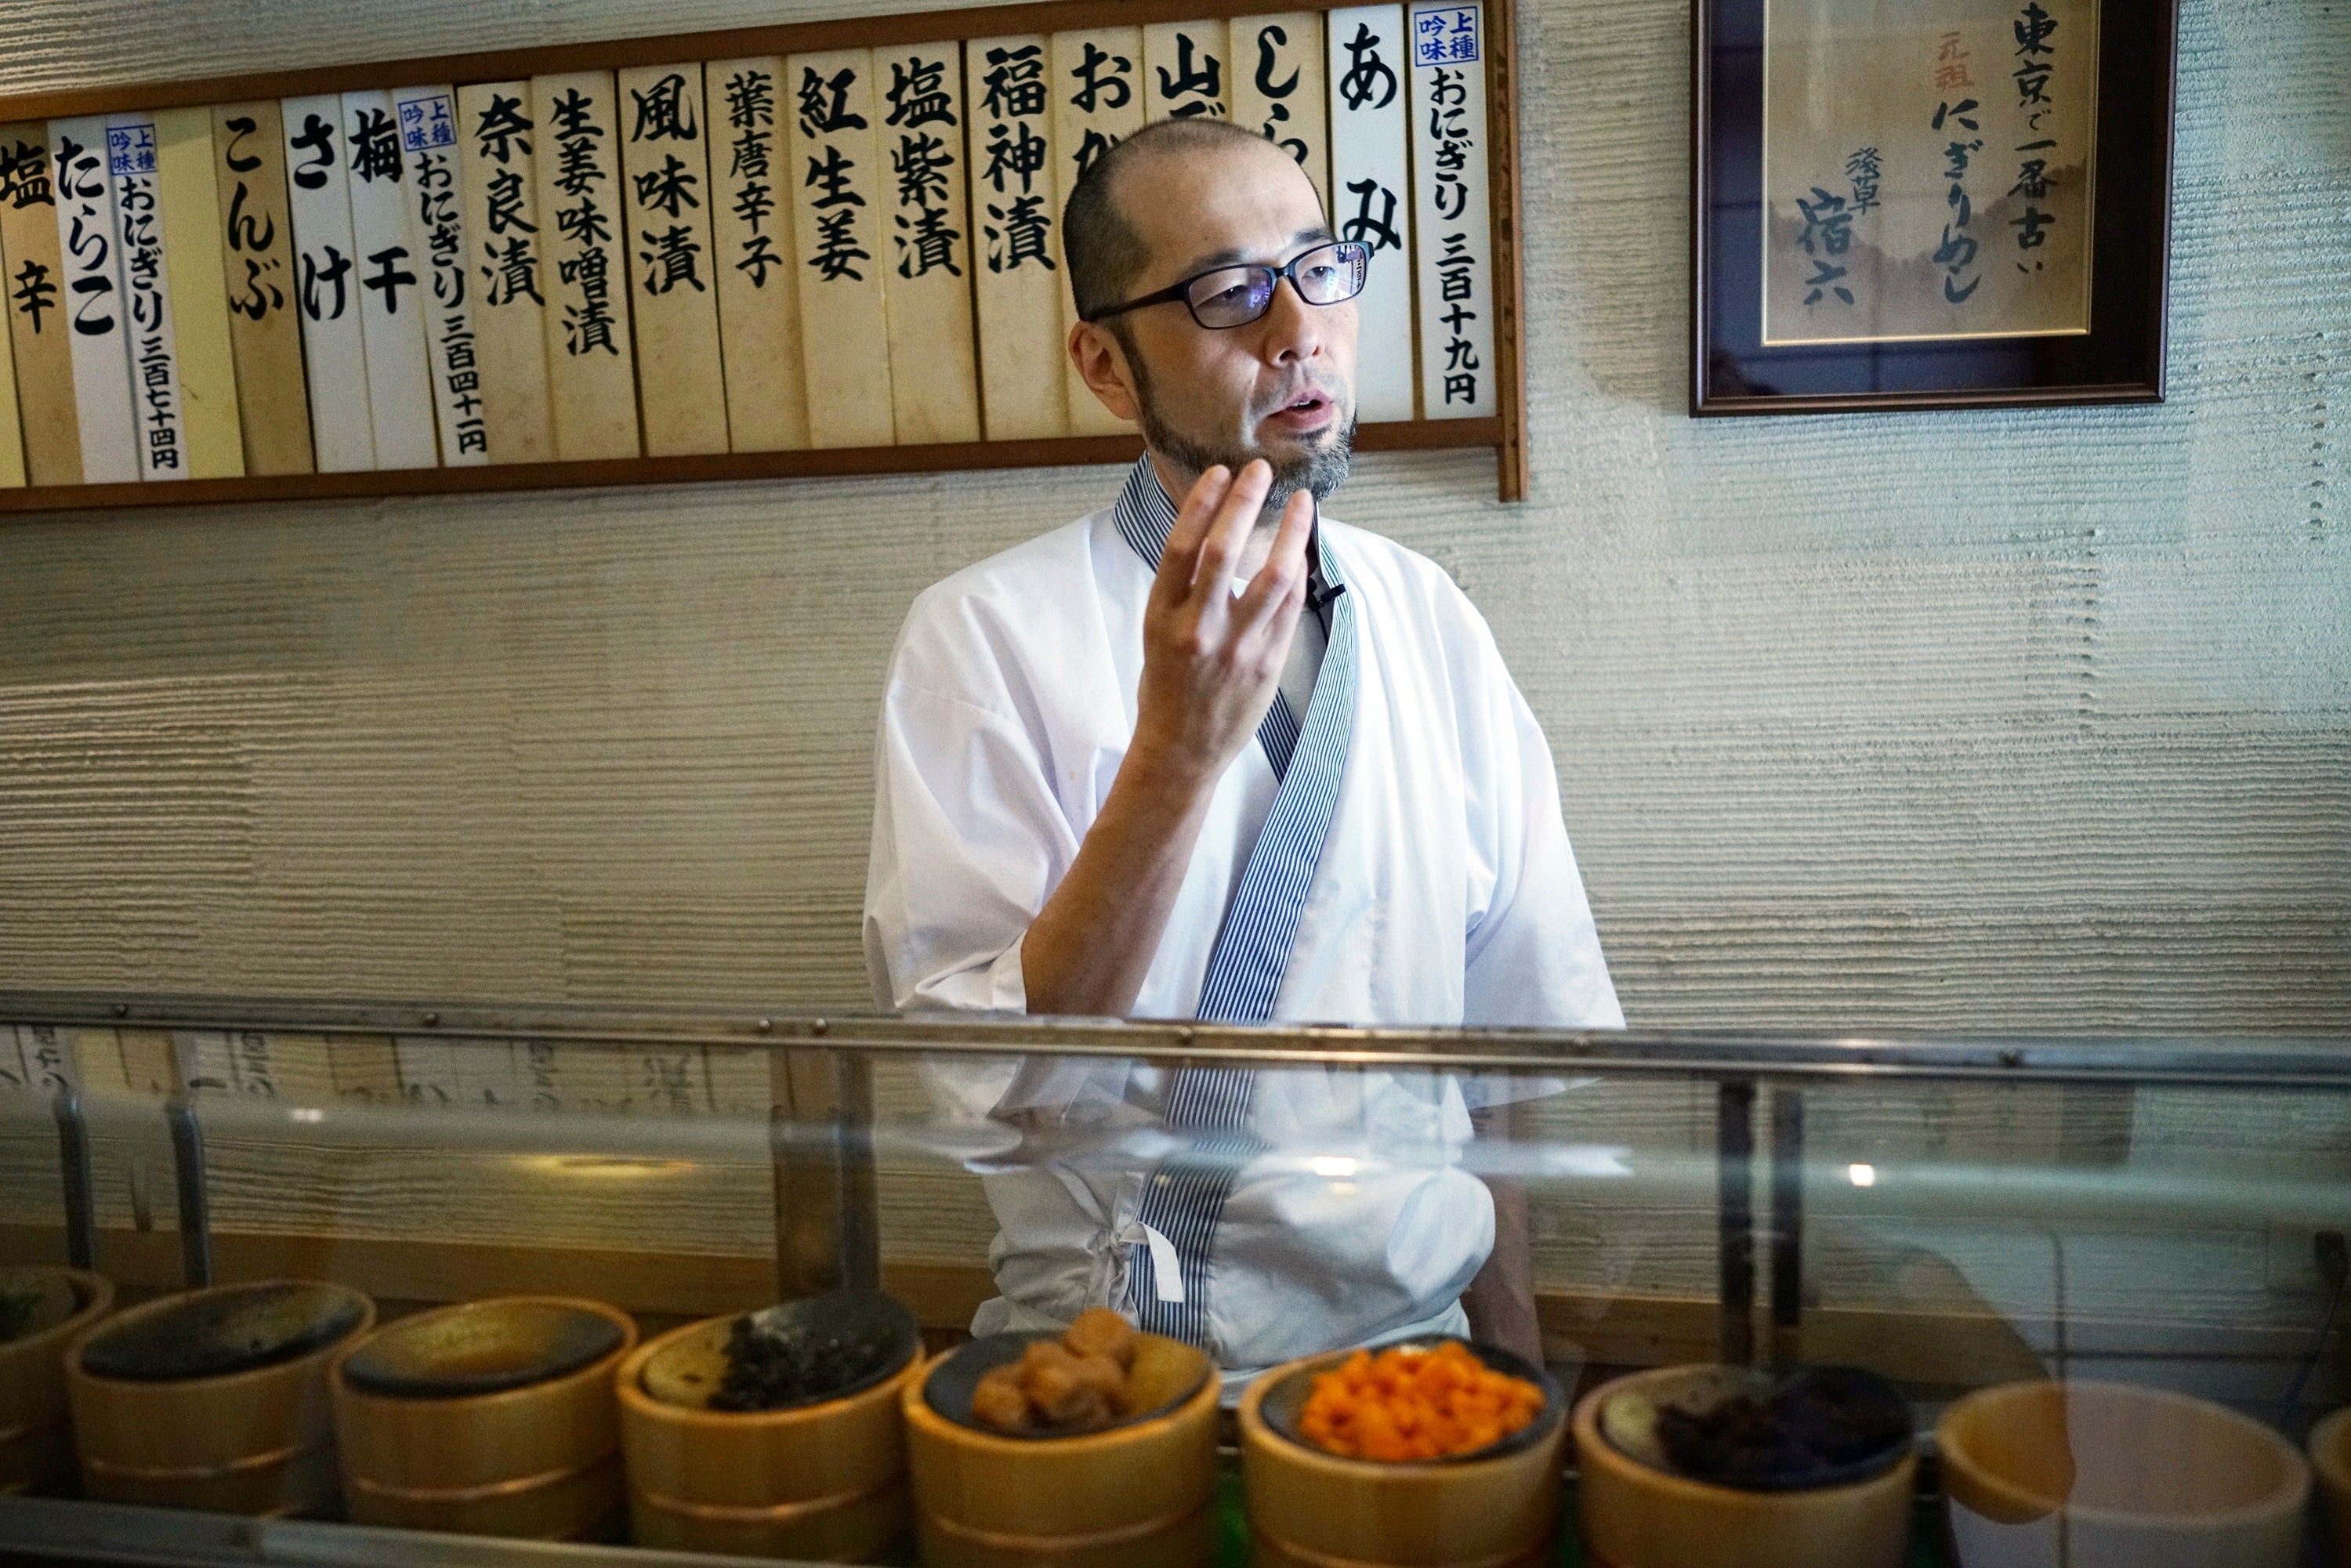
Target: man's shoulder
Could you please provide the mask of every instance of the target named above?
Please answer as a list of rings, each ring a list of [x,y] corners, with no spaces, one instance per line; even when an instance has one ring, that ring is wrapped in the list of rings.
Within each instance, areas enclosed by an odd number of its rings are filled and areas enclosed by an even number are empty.
[[[1434,560],[1383,535],[1325,516],[1321,521],[1347,579],[1370,595],[1390,601],[1395,609],[1419,611],[1448,627],[1464,622],[1483,626],[1483,618],[1449,573]]]
[[[1033,685],[1044,671],[1086,666],[1101,637],[1099,570],[1093,547],[1094,531],[1106,514],[1098,511],[966,567],[921,591],[906,613],[892,660],[890,679],[995,710],[1017,706],[1013,694]]]
[[[926,588],[915,599],[908,622],[934,619],[954,620],[973,607],[995,603],[1034,607],[1040,591],[1065,591],[1074,574],[1092,575],[1091,541],[1101,513],[1096,511],[963,568]]]

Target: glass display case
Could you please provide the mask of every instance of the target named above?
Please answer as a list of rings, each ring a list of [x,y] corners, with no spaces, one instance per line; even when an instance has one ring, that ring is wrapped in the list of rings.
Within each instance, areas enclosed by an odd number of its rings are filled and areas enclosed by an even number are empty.
[[[2343,1303],[2351,1220],[2351,1041],[1809,1039],[1217,1027],[1076,1020],[393,1006],[0,995],[0,1543],[64,1561],[458,1562],[626,1563],[643,1552],[962,1563],[1591,1562],[1629,1568],[1771,1563],[2350,1563],[2351,1356]],[[1319,1437],[1344,1395],[1361,1422],[1429,1422],[1404,1395],[1445,1339],[1462,1338],[1525,1423],[1397,1457]],[[1068,1341],[1071,1364],[1119,1360],[1096,1416],[1061,1431],[1032,1382],[1025,1431],[987,1427],[983,1406],[1086,1306],[1108,1305],[1145,1332],[1113,1354]],[[1504,1255],[1529,1241],[1541,1365],[1468,1330],[1449,1304],[1499,1234]],[[1896,1427],[1839,1450],[1798,1418],[1890,1396]],[[1390,1340],[1396,1382],[1341,1379],[1353,1344]],[[1190,1115],[1205,1086],[1243,1110]]]

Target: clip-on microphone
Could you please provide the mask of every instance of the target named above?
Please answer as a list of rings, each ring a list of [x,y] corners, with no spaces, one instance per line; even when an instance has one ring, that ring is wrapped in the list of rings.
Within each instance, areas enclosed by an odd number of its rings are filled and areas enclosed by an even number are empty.
[[[1327,610],[1346,590],[1345,584],[1329,585],[1324,582],[1321,571],[1319,537],[1320,523],[1319,497],[1314,500],[1314,520],[1311,528],[1308,553],[1310,575],[1304,599],[1305,606],[1324,622],[1324,632],[1328,634]]]

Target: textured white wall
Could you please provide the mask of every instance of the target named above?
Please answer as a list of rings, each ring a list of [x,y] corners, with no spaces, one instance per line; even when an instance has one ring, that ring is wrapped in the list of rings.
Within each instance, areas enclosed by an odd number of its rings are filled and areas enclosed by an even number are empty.
[[[1498,507],[1488,461],[1464,455],[1367,459],[1337,510],[1431,553],[1486,612],[1557,749],[1572,833],[1635,1025],[2198,1029],[2340,1027],[2351,1000],[2351,508],[2334,410],[2351,403],[2351,6],[2312,0],[2186,0],[2169,403],[2166,408],[1695,423],[1685,416],[1687,14],[1685,0],[1534,0],[1522,21],[1534,499]],[[1115,475],[1100,470],[48,517],[0,525],[0,984],[509,998],[856,998],[872,709],[895,621],[925,582],[1103,500]],[[840,10],[840,0],[322,2],[0,0],[0,91],[787,19]]]

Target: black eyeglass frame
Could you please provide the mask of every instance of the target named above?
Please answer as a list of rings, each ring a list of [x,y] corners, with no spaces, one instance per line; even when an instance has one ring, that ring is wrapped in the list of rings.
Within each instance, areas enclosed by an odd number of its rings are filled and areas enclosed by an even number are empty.
[[[1287,279],[1302,302],[1319,308],[1336,304],[1358,297],[1366,284],[1372,257],[1371,246],[1363,242],[1334,240],[1313,246],[1280,267],[1260,263],[1228,263],[1203,270],[1158,291],[1125,302],[1082,314],[1079,319],[1091,325],[1151,305],[1177,301],[1185,302],[1196,325],[1207,330],[1233,329],[1254,323],[1269,312],[1281,282]],[[1271,274],[1264,307],[1246,319],[1219,326],[1202,321],[1189,292],[1194,285],[1217,275],[1237,271]],[[1356,283],[1353,290],[1336,299],[1319,302],[1308,299],[1298,283],[1296,269],[1309,259],[1332,250],[1351,250],[1361,254],[1361,264],[1355,269]]]

